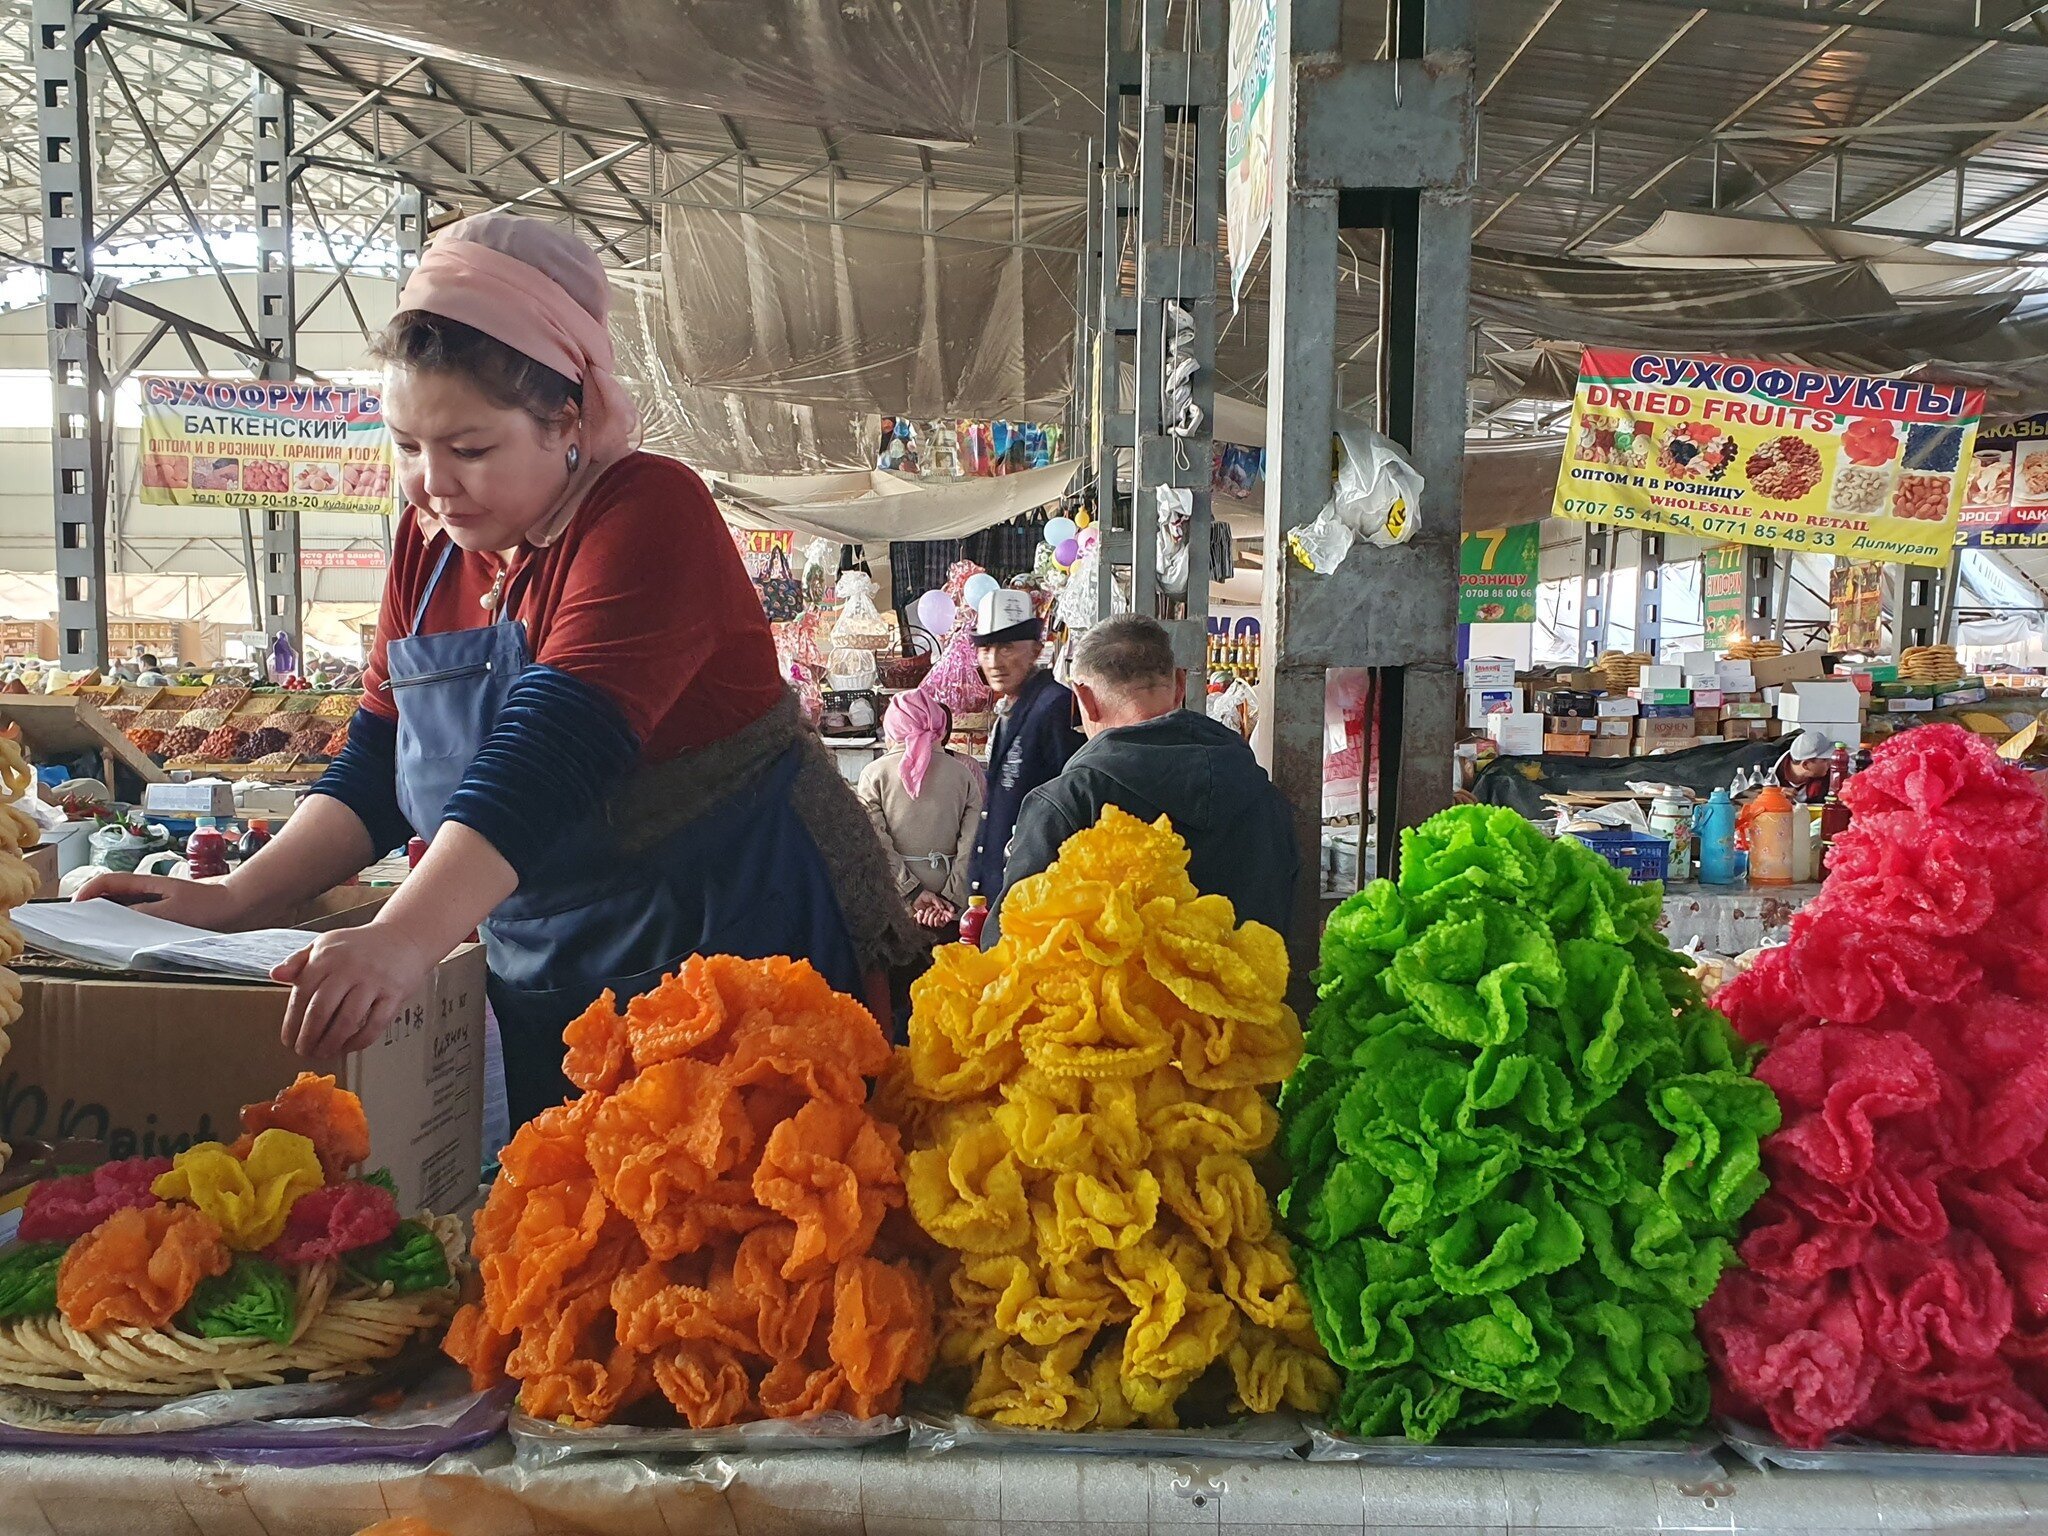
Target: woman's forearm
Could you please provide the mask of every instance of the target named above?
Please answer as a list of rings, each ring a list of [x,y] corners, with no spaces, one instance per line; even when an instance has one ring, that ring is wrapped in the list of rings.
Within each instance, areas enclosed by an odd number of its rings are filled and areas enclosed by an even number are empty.
[[[510,863],[479,832],[458,822],[444,822],[435,834],[426,854],[370,926],[394,929],[437,957],[448,953],[465,940],[496,907],[518,888],[518,876]]]
[[[352,878],[378,856],[370,834],[356,813],[341,801],[325,795],[308,795],[267,846],[237,868],[223,884],[235,897],[243,926],[264,926],[278,921],[293,908]]]

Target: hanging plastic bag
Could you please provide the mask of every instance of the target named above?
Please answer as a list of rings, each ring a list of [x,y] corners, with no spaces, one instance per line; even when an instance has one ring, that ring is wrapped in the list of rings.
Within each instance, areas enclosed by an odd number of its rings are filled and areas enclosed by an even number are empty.
[[[1321,575],[1335,571],[1361,536],[1382,549],[1405,543],[1414,536],[1423,478],[1398,446],[1354,416],[1339,416],[1340,463],[1333,497],[1313,521],[1289,533],[1289,549],[1302,564]]]
[[[872,651],[893,649],[893,638],[890,626],[874,604],[876,584],[866,572],[850,569],[839,576],[835,588],[843,604],[831,634],[833,648],[860,648]]]
[[[993,696],[979,669],[974,652],[971,621],[955,628],[940,657],[919,686],[924,693],[952,711],[956,717],[981,713],[991,708]]]
[[[1224,689],[1208,695],[1206,711],[1210,718],[1225,724],[1249,741],[1256,727],[1258,716],[1255,690],[1241,677],[1233,677]]]
[[[1155,488],[1158,526],[1156,557],[1159,587],[1167,595],[1184,595],[1187,591],[1189,575],[1188,532],[1192,517],[1193,492],[1186,488],[1160,486]]]
[[[814,608],[824,605],[838,564],[840,545],[835,541],[820,537],[812,540],[805,546],[803,557],[803,588],[807,605]]]

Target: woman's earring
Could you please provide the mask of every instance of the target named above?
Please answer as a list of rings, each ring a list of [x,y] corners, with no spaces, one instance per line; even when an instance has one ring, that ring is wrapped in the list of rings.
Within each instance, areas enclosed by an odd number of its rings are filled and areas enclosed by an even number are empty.
[[[581,460],[580,445],[571,444],[567,450],[566,459],[568,471],[573,474],[579,469]]]

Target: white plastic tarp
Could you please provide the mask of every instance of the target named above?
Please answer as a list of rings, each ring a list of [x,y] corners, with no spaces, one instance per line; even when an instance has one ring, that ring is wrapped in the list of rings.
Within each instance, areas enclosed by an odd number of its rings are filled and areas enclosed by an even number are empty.
[[[974,44],[975,0],[634,0],[578,0],[536,5],[527,0],[257,0],[262,9],[434,56],[621,96],[773,119],[961,142],[972,136],[978,81]]]
[[[863,544],[959,538],[1009,521],[1060,497],[1072,481],[1079,463],[1070,460],[1037,469],[988,478],[927,482],[881,470],[805,476],[724,476],[713,487],[729,521],[750,528],[792,528],[801,534]]]
[[[667,364],[676,382],[689,387],[924,418],[1047,419],[1062,410],[1070,382],[1081,213],[1067,199],[990,197],[822,180],[749,203],[739,179],[720,169],[698,179],[691,204],[663,208]],[[857,222],[839,222],[834,214],[865,205]]]

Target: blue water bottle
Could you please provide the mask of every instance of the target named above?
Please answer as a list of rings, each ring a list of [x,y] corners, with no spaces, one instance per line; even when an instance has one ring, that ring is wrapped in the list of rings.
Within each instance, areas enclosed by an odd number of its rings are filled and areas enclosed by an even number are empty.
[[[1716,788],[1707,802],[1695,809],[1695,824],[1699,838],[1699,861],[1698,878],[1703,884],[1722,885],[1734,884],[1737,879],[1735,839],[1737,810],[1726,788]]]

